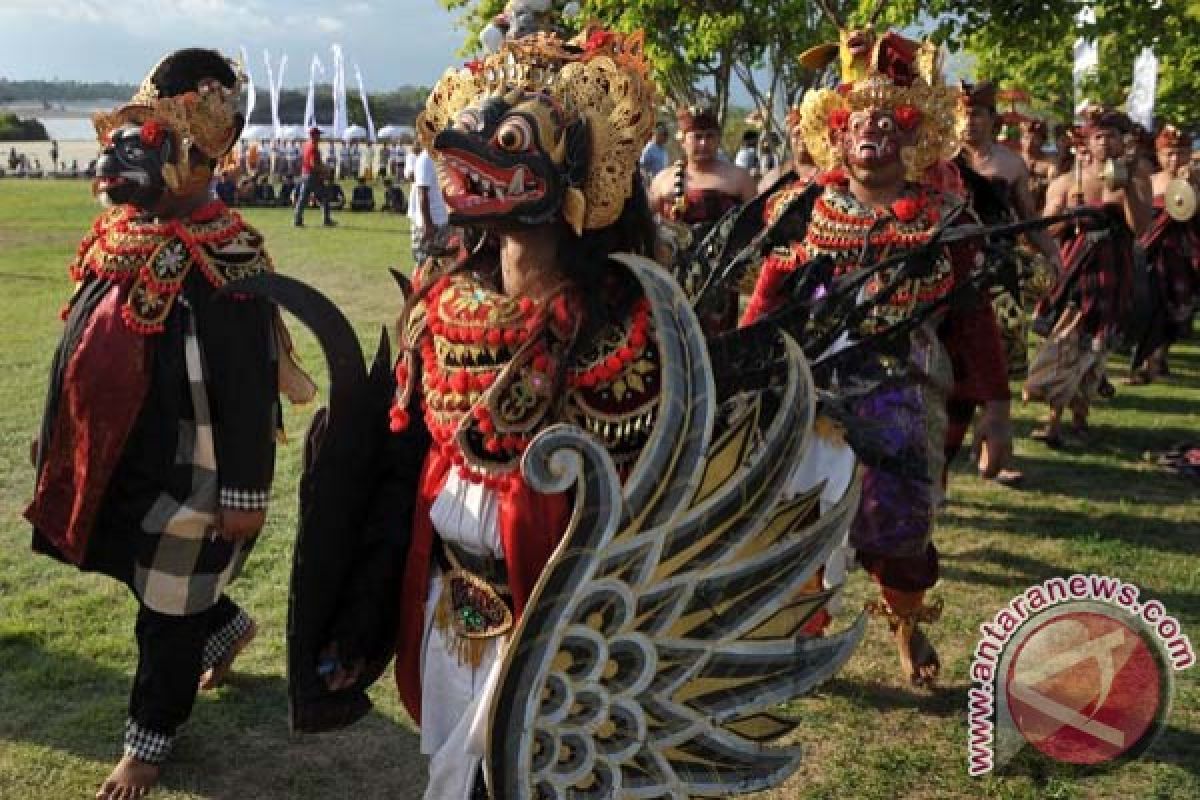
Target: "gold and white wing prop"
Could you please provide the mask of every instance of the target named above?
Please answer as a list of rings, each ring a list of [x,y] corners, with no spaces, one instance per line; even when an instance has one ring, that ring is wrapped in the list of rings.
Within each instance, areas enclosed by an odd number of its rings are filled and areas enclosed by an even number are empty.
[[[579,429],[563,425],[547,429],[528,449],[522,468],[531,486],[543,491],[575,491],[574,513],[567,534],[541,577],[508,649],[492,707],[487,760],[493,795],[508,800],[722,797],[765,789],[783,781],[800,763],[799,749],[768,744],[800,724],[772,712],[779,704],[806,693],[840,669],[863,635],[863,619],[847,632],[823,638],[797,637],[798,629],[828,600],[828,594],[804,595],[800,589],[841,539],[858,505],[858,481],[821,514],[820,487],[788,499],[783,486],[811,436],[816,396],[809,370],[795,341],[786,341],[786,381],[777,389],[741,396],[737,414],[726,414],[718,404],[704,338],[686,297],[656,264],[626,255],[619,259],[639,278],[651,302],[662,361],[660,420],[623,489],[607,452]]]

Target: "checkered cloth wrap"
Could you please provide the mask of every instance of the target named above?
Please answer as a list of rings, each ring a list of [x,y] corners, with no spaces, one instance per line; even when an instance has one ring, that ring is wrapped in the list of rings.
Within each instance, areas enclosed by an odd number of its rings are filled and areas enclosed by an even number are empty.
[[[207,610],[215,603],[228,583],[240,572],[253,542],[233,542],[214,535],[219,496],[216,458],[203,352],[196,332],[195,319],[187,300],[181,296],[176,305],[186,317],[185,336],[185,364],[191,402],[191,417],[181,416],[174,469],[180,471],[179,480],[169,480],[164,485],[188,487],[181,497],[165,491],[160,494],[141,522],[143,535],[156,538],[152,546],[141,548],[134,576],[134,589],[143,603],[155,611],[166,614],[187,615]],[[253,507],[248,502],[234,507]]]
[[[1038,306],[1037,317],[1057,321],[1071,304],[1081,311],[1081,334],[1112,343],[1118,334],[1132,298],[1134,257],[1132,236],[1120,211],[1105,205],[1105,211],[1113,227],[1106,230],[1086,230],[1091,222],[1081,223],[1085,229],[1081,234],[1067,236],[1061,247],[1061,256],[1064,267],[1063,274],[1049,294]],[[1042,329],[1052,326],[1043,321],[1038,327]]]
[[[127,719],[124,737],[124,753],[148,764],[160,764],[166,761],[170,754],[175,737],[156,732],[143,727],[131,719]]]
[[[201,668],[202,672],[212,668],[225,659],[232,649],[235,643],[251,629],[253,619],[239,608],[237,614],[227,623],[209,635],[205,643],[202,653]]]

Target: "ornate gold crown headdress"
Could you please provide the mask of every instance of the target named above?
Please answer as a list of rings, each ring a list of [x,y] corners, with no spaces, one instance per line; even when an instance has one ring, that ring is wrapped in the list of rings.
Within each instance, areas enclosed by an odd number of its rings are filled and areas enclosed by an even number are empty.
[[[834,139],[831,122],[835,114],[870,109],[897,109],[908,106],[920,113],[916,123],[916,142],[901,152],[908,180],[919,181],[927,168],[939,161],[953,158],[961,147],[956,133],[960,112],[958,93],[942,82],[937,46],[928,41],[919,45],[892,34],[884,38],[866,77],[836,88],[807,92],[800,107],[798,122],[808,150],[817,165],[826,171],[842,166],[842,154]]]
[[[655,93],[641,31],[626,36],[592,25],[570,41],[552,33],[540,33],[505,42],[499,51],[460,69],[447,71],[430,95],[424,112],[417,119],[418,134],[427,148],[436,134],[451,124],[463,110],[491,96],[505,97],[514,91],[545,94],[554,99],[568,117],[587,119],[590,141],[588,170],[581,189],[585,204],[582,228],[594,230],[614,224],[632,193],[632,179],[642,148],[652,135],[655,122]]]
[[[101,142],[105,142],[113,130],[125,124],[141,124],[151,118],[156,119],[171,130],[179,142],[182,159],[186,159],[189,148],[194,146],[209,158],[218,159],[233,146],[240,131],[237,121],[241,92],[245,78],[240,64],[230,61],[230,65],[237,77],[234,87],[229,87],[214,79],[201,81],[196,90],[163,98],[153,80],[165,58],[150,71],[129,103],[110,112],[101,112],[93,115],[93,123]]]

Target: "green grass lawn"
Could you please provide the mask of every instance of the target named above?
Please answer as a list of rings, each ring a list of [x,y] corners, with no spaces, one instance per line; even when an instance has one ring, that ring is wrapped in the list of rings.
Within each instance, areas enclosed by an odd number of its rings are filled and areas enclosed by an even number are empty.
[[[1200,348],[1194,339],[1177,349],[1171,383],[1125,389],[1094,413],[1095,444],[1084,452],[1056,453],[1026,439],[1038,409],[1017,407],[1018,452],[1030,487],[1017,492],[985,485],[960,462],[938,531],[946,614],[931,631],[944,663],[944,688],[933,696],[912,693],[897,680],[887,627],[874,621],[863,645],[838,678],[791,708],[804,720],[798,737],[808,754],[801,772],[772,798],[1002,797],[1007,798],[1200,797],[1200,689],[1193,670],[1180,675],[1168,729],[1146,758],[1088,776],[1023,758],[1011,773],[978,781],[966,776],[966,676],[979,625],[1024,587],[1053,576],[1093,571],[1123,578],[1164,603],[1200,647],[1200,486],[1156,469],[1141,456],[1200,431]],[[38,422],[51,354],[60,329],[58,313],[70,289],[64,266],[96,210],[83,183],[38,183],[0,180],[0,594],[0,798],[47,800],[89,797],[117,757],[135,651],[131,633],[135,606],[125,589],[104,578],[87,576],[29,553],[27,527],[20,515],[30,495],[29,439]],[[312,409],[288,409],[289,444],[281,448],[268,527],[233,595],[259,619],[261,632],[227,686],[201,698],[180,738],[158,798],[420,798],[425,776],[417,738],[386,679],[373,691],[378,711],[347,732],[317,737],[290,737],[286,723],[284,624],[301,436]],[[356,326],[366,349],[398,313],[398,297],[386,267],[409,267],[407,221],[395,215],[341,213],[339,228],[293,230],[287,210],[261,210],[246,214],[264,233],[279,269],[318,286],[340,305]],[[292,325],[303,362],[323,380],[323,366],[313,339]],[[871,592],[861,572],[851,578],[845,622]]]

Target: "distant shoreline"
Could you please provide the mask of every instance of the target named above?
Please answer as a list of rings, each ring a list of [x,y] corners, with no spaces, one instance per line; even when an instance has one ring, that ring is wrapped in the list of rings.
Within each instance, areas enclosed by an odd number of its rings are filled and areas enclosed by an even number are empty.
[[[79,104],[73,108],[57,108],[45,109],[40,105],[36,105],[25,103],[0,103],[0,112],[14,113],[23,118],[50,119],[89,119],[94,112],[108,109],[120,105],[119,101],[105,102],[101,100],[95,103]]]

